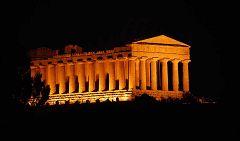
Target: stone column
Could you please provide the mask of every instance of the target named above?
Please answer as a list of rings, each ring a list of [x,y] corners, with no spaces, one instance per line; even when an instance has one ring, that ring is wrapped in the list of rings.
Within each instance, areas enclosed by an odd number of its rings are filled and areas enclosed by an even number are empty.
[[[55,68],[55,78],[56,84],[59,84],[58,71],[58,65],[56,63]],[[56,90],[56,92],[57,92],[57,91]]]
[[[178,72],[179,74],[178,69],[178,64],[180,60],[178,59],[173,59],[172,62],[172,69],[173,67],[172,75],[173,91],[179,91],[179,75]]]
[[[149,59],[147,59],[146,62],[146,86],[148,87],[152,86],[150,84],[150,73],[151,69],[150,68],[150,64],[151,60]]]
[[[75,84],[76,86],[75,81],[75,64],[72,62],[68,62],[67,64],[69,72],[68,75],[69,73],[69,93],[71,93],[75,91],[76,87]]]
[[[140,75],[139,71],[140,73],[139,68],[140,64],[139,66],[140,62],[139,59],[136,59],[135,61],[136,65],[135,63],[136,68],[135,66],[136,72],[136,80],[135,78],[136,82],[137,83],[135,83],[138,88],[140,85]]]
[[[157,72],[157,63],[158,59],[159,58],[156,57],[152,58],[151,63],[151,89],[153,90],[157,90],[157,75],[158,77]]]
[[[135,64],[136,57],[130,57],[129,60],[129,78],[128,76],[129,80],[129,90],[132,91],[130,90],[135,90],[136,88],[136,79],[135,81],[136,76],[135,71],[136,73]]]
[[[36,71],[37,67],[35,66],[30,66],[31,72],[31,77],[34,78],[36,74]]]
[[[190,88],[189,90],[189,76],[188,63],[191,61],[189,60],[184,60],[182,61],[183,65],[183,91],[185,92],[189,92]]]
[[[104,91],[106,86],[105,87],[106,79],[105,70],[104,65],[104,61],[102,60],[98,60],[97,63],[98,70],[99,76],[99,91]]]
[[[61,63],[58,63],[58,73],[59,77],[58,75],[59,81],[59,93],[61,94],[66,92],[66,75],[65,68],[65,64]]]
[[[124,62],[124,66],[125,76],[125,80],[128,79],[129,67],[129,60],[126,58]]]
[[[39,65],[40,71],[40,72],[42,75],[41,79],[42,81],[46,81],[46,66],[42,65]]]
[[[167,64],[169,60],[168,58],[164,58],[160,60],[162,64],[162,90],[164,91],[168,91],[168,64]]]
[[[95,72],[94,67],[95,69],[94,65],[94,61],[91,60],[87,62],[88,64],[89,78],[88,83],[89,81],[89,90],[87,91],[91,92],[95,90]]]
[[[81,61],[79,62],[77,62],[77,71],[79,86],[79,93],[86,91],[85,90],[85,83],[86,79],[85,78],[85,62]]]
[[[56,73],[55,69],[55,65],[51,64],[48,64],[47,70],[48,72],[48,82],[47,83],[50,87],[50,94],[54,94],[56,91],[56,76],[55,71]]]
[[[114,67],[115,73],[115,80],[116,80],[120,79],[118,77],[119,70],[118,69],[119,64],[119,60],[117,58],[115,61],[115,69]]]
[[[125,59],[123,58],[119,58],[118,61],[118,74],[119,86],[119,90],[121,90],[125,88],[125,83],[126,85],[125,80],[125,76],[124,63]]]
[[[115,90],[116,83],[115,82],[115,60],[111,59],[109,59],[108,62],[108,66],[109,80],[109,89],[110,91]]]
[[[158,85],[158,89],[161,89],[162,91],[162,73],[161,69],[162,71],[161,62],[160,60],[158,61],[157,62],[158,69],[157,67],[158,71],[157,69],[157,77]],[[158,57],[158,59],[159,59],[159,58]]]
[[[141,85],[140,89],[142,90],[146,90],[146,61],[147,57],[141,57],[140,62],[140,76],[141,84],[140,87]]]

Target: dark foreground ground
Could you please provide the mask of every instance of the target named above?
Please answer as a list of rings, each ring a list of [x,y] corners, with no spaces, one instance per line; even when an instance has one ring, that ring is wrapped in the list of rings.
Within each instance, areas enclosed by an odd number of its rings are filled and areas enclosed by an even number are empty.
[[[193,140],[202,139],[220,139],[224,138],[232,140],[239,136],[239,123],[236,116],[232,114],[229,109],[220,104],[173,104],[151,103],[115,102],[112,103],[83,104],[56,106],[34,109],[23,107],[18,107],[12,112],[7,112],[7,117],[5,114],[1,123],[3,123],[1,127],[5,133],[10,133],[10,137],[18,136],[29,139],[31,136],[41,138],[46,138],[53,137],[53,139],[62,138],[76,138],[79,140],[86,140],[95,138],[100,140],[104,139],[117,140],[127,140],[131,138],[135,139],[148,138],[145,140],[151,140],[155,139],[160,140],[161,138],[174,139],[189,139]]]

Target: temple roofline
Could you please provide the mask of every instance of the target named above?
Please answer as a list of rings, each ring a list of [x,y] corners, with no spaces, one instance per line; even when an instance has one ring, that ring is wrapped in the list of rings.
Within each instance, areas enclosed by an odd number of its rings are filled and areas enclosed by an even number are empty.
[[[134,44],[142,44],[155,45],[160,45],[169,46],[182,47],[190,47],[186,45],[177,44],[173,44],[159,43],[155,43],[141,42],[137,42],[135,43],[131,43]]]
[[[141,40],[140,40],[133,42],[132,43],[132,44],[141,43],[157,44],[161,45],[165,45],[165,44],[169,45],[182,46],[186,47],[190,47],[190,45],[184,43],[169,37],[165,35],[161,35],[157,36]]]

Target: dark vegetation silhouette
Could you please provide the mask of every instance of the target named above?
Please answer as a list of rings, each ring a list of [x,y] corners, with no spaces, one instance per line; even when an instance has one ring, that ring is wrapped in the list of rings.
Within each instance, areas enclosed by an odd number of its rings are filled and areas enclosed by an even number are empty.
[[[140,104],[147,104],[156,103],[157,101],[154,97],[150,96],[147,94],[143,94],[140,96],[136,96],[134,102]]]
[[[32,82],[33,89],[32,87],[33,91],[32,94],[33,98],[36,98],[37,100],[36,106],[39,107],[39,106],[43,106],[48,99],[49,97],[50,89],[49,85],[47,85],[44,83],[46,82],[41,80],[42,76],[42,74],[38,72],[33,79],[33,84]]]
[[[23,103],[25,105],[28,101],[32,94],[32,83],[33,81],[30,75],[30,71],[28,70],[23,69],[19,69],[16,79],[16,86],[17,87],[13,88],[13,92],[12,97],[15,102],[19,103]]]
[[[34,101],[31,103],[37,107],[44,106],[49,97],[50,89],[49,85],[47,85],[44,83],[46,82],[41,80],[42,76],[42,74],[38,72],[36,74],[33,78],[30,77],[30,73],[28,72],[19,76],[19,84],[16,90],[13,95],[13,98],[17,103],[22,104],[26,106],[30,106],[29,103],[29,101]]]

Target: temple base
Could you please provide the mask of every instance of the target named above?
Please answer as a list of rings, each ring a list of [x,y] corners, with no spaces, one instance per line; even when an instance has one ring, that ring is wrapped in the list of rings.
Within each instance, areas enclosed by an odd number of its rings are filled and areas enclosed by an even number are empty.
[[[181,99],[183,96],[183,91],[173,91],[151,90],[135,90],[131,91],[123,90],[116,90],[112,91],[92,92],[75,93],[63,94],[55,94],[49,95],[49,98],[47,102],[49,105],[54,105],[59,104],[59,105],[68,103],[69,104],[80,103],[78,104],[85,103],[90,103],[103,102],[108,100],[112,102],[121,101],[133,101],[136,96],[140,96],[143,94],[148,94],[148,95],[153,97],[157,100],[160,101],[164,99],[170,98],[175,99]],[[30,100],[29,103],[30,105],[34,105],[34,100]]]

